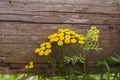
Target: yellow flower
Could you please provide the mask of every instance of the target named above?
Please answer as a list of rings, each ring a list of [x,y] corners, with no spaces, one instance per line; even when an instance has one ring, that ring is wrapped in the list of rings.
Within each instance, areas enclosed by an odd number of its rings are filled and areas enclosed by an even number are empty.
[[[64,36],[60,36],[59,39],[60,40],[64,40]]]
[[[75,38],[75,36],[71,36],[71,38]]]
[[[92,24],[91,29],[92,30],[96,30],[96,26],[93,26]]]
[[[30,61],[29,63],[30,65],[33,64],[33,61]]]
[[[98,30],[97,30],[93,33],[96,35],[97,35],[101,32]]]
[[[59,40],[59,38],[57,37],[55,38],[54,39],[55,42]]]
[[[80,44],[82,45],[86,43],[83,41],[79,41],[79,45]]]
[[[71,34],[75,34],[75,32],[74,31],[70,31]]]
[[[41,57],[44,53],[44,51],[40,51],[39,54]]]
[[[62,46],[63,45],[63,41],[58,41],[57,45],[58,43],[58,46]]]
[[[64,36],[64,33],[59,33],[58,36]]]
[[[96,35],[92,37],[92,41],[96,41],[97,42],[99,38],[99,35]]]
[[[47,54],[48,56],[50,52],[51,54],[52,50],[51,49],[47,49],[44,54],[47,56]]]
[[[66,31],[63,29],[58,29],[58,33],[64,33]]]
[[[79,37],[80,40],[83,41],[85,40],[85,37]]]
[[[63,29],[58,29],[58,33],[61,33]]]
[[[65,31],[65,34],[70,35],[71,33],[67,31],[66,33]]]
[[[69,35],[65,35],[65,38],[71,38],[71,36]]]
[[[55,33],[54,32],[53,37],[57,37],[58,35],[59,34]]]
[[[33,62],[34,61],[30,61],[28,65],[25,66],[26,69],[30,69],[34,67]]]
[[[53,45],[50,44],[46,45],[46,48],[51,48],[52,46]]]
[[[54,42],[54,38],[52,38],[51,37],[50,42]]]
[[[34,65],[32,64],[31,63],[29,67],[30,69],[34,68]]]
[[[79,34],[75,34],[75,37],[79,38],[81,36]]]
[[[38,49],[37,47],[34,52],[37,53],[41,52],[40,51],[39,47]]]
[[[47,42],[44,44],[49,45],[51,44],[51,42]]]
[[[69,44],[70,43],[70,39],[68,38],[66,38],[64,42],[67,44]]]
[[[71,39],[71,43],[76,43],[78,41],[75,39]]]
[[[42,51],[46,49],[44,46],[39,49],[42,50]]]
[[[28,69],[29,67],[30,66],[26,65],[25,68]]]
[[[40,46],[43,47],[41,46],[45,46],[45,43],[42,43]]]
[[[53,35],[49,35],[48,38],[48,39],[53,38]]]
[[[53,38],[59,36],[57,35],[59,34],[55,33],[50,35],[49,34],[48,39]]]

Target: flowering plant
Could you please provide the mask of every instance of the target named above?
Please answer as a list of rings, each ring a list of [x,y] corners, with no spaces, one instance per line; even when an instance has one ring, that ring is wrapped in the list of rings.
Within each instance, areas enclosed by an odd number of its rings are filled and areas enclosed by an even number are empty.
[[[62,76],[63,75],[68,75],[72,73],[76,73],[74,74],[78,73],[76,72],[77,70],[73,67],[70,65],[74,65],[78,63],[84,64],[83,65],[83,73],[80,72],[80,74],[85,74],[87,73],[86,66],[86,52],[90,50],[96,50],[97,52],[103,49],[99,48],[99,43],[98,43],[100,31],[94,26],[91,26],[90,30],[88,30],[85,36],[82,35],[77,33],[74,31],[70,29],[58,29],[58,32],[50,35],[48,37],[48,41],[43,43],[41,43],[39,48],[36,48],[34,52],[40,56],[44,56],[48,62],[49,63],[50,63],[53,69],[53,71],[55,74],[56,75]],[[34,67],[33,62],[30,62],[28,66],[27,64],[25,68],[32,68]]]

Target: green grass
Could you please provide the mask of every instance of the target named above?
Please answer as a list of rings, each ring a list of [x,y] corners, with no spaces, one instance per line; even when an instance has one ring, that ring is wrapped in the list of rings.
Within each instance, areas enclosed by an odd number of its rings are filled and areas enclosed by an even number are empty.
[[[17,80],[23,76],[19,74],[20,75],[12,75],[0,74],[0,80]]]
[[[62,77],[57,77],[45,78],[43,79],[42,76],[38,75],[34,76],[31,76],[27,79],[26,80],[83,80],[83,77],[81,76],[75,76],[75,78],[74,79],[68,76]],[[23,77],[23,75],[21,74],[16,75],[12,75],[0,74],[0,80],[17,80]],[[102,75],[99,74],[92,74],[88,76],[89,78],[89,80],[100,80],[100,76]],[[103,78],[102,80],[107,80],[106,77],[106,73],[105,75],[104,73]],[[113,78],[114,77],[110,77],[110,79],[108,80],[113,80]],[[120,80],[118,79],[114,79],[115,80]],[[113,75],[115,74],[110,74]],[[87,78],[86,80],[88,80]]]

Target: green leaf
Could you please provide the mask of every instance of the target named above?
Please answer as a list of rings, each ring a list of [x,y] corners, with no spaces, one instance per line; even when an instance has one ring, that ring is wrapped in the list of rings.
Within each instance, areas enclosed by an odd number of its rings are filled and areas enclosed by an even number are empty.
[[[116,62],[119,62],[120,64],[120,58],[115,57],[111,57],[112,60]]]

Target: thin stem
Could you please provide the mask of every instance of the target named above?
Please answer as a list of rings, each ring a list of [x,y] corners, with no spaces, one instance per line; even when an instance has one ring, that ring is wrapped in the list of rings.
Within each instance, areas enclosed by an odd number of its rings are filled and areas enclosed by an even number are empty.
[[[84,61],[84,72],[86,75],[86,57],[85,53],[83,53]]]
[[[72,46],[72,55],[76,54],[76,53],[79,49],[81,46],[82,45],[74,44],[76,45]]]

